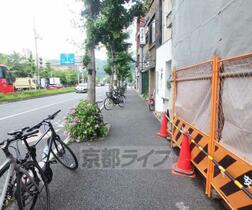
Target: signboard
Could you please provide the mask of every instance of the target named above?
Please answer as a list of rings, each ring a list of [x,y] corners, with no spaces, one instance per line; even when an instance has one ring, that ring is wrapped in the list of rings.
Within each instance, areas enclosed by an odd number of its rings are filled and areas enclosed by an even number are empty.
[[[61,53],[60,56],[60,64],[63,65],[74,65],[75,63],[75,55],[72,53],[67,54],[65,53]]]
[[[145,28],[144,27],[140,27],[140,31],[139,29],[140,35],[140,45],[145,45],[146,43],[145,32]]]

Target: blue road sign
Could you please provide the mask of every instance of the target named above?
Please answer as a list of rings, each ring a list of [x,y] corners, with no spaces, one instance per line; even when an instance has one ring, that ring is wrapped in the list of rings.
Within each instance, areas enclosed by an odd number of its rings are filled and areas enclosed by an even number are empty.
[[[60,56],[60,64],[63,65],[74,65],[75,63],[75,55],[72,53],[67,54],[65,53],[61,53]]]

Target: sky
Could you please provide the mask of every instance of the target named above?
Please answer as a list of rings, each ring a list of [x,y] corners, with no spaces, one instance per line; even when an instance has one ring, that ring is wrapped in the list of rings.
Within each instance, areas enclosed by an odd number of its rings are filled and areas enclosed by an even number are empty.
[[[79,45],[83,42],[85,35],[79,28],[75,27],[76,23],[81,25],[80,14],[83,4],[81,1],[71,0],[0,0],[0,53],[11,53],[14,51],[21,53],[30,51],[35,52],[34,29],[34,21],[37,33],[41,39],[37,40],[39,58],[40,57],[47,59],[59,59],[60,53],[73,53],[81,55],[82,53],[79,48]],[[102,49],[96,52],[96,56],[100,58],[106,58],[106,51]]]
[[[80,14],[83,7],[83,2],[79,0],[0,0],[0,53],[4,53],[9,54],[15,51],[24,54],[31,50],[35,55],[34,24],[39,38],[37,41],[39,57],[46,59],[59,59],[61,53],[74,53],[78,56],[83,54],[79,47],[85,38],[85,34],[75,25],[81,25]],[[106,59],[106,51],[103,47],[96,51],[96,57],[102,59]],[[129,41],[134,43],[134,33],[130,33],[133,35]],[[134,31],[134,27],[131,27],[130,32]]]

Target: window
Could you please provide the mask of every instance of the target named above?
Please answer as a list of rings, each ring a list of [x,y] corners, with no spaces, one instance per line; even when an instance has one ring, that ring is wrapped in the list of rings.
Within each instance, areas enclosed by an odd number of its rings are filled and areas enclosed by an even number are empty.
[[[166,19],[166,26],[167,28],[171,28],[172,26],[172,22],[171,15],[172,11],[171,11],[167,14]]]
[[[1,65],[0,68],[0,78],[3,78],[3,73]]]
[[[151,44],[155,42],[155,19],[153,19],[149,26],[149,44]]]
[[[0,66],[0,78],[6,78],[6,74],[7,70],[6,67],[2,66]]]

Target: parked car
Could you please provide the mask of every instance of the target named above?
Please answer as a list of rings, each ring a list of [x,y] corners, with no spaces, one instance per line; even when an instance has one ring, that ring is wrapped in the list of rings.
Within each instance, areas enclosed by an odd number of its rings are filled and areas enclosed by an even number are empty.
[[[98,83],[97,84],[98,87],[104,86],[106,85],[102,82]]]
[[[75,89],[75,92],[78,93],[86,93],[88,89],[87,87],[87,83],[81,83],[77,85]]]
[[[21,90],[32,89],[36,89],[36,85],[34,80],[32,78],[28,77],[19,77],[21,78],[16,78],[15,83],[14,81],[14,86],[16,90]]]
[[[47,87],[48,90],[57,89],[59,89],[63,87],[62,85],[56,84],[49,84]]]

